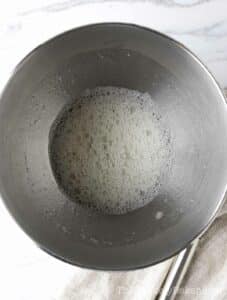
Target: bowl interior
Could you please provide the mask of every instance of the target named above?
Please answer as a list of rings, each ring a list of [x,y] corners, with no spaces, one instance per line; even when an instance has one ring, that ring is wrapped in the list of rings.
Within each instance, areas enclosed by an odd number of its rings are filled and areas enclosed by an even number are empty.
[[[227,176],[227,161],[226,157],[227,139],[227,125],[226,110],[222,96],[214,80],[197,59],[180,45],[168,38],[150,30],[127,24],[102,24],[79,28],[63,34],[49,41],[36,49],[19,64],[3,92],[0,108],[0,183],[2,194],[7,206],[22,228],[44,249],[54,255],[74,264],[95,268],[108,269],[131,269],[156,263],[176,253],[203,230],[211,220],[220,204],[224,195]],[[158,195],[153,201],[144,207],[127,214],[116,216],[105,215],[85,208],[75,202],[70,201],[59,188],[51,167],[48,150],[50,129],[53,123],[63,108],[87,88],[93,88],[98,86],[118,86],[149,93],[156,103],[166,126],[170,129],[174,155],[171,171],[166,178]],[[156,218],[158,211],[164,215],[160,220]]]

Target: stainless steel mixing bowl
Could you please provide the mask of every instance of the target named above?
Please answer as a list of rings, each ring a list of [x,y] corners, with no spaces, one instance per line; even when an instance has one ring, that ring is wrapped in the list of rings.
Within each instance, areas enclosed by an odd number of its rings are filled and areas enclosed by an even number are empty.
[[[53,255],[70,263],[86,267],[102,269],[132,269],[147,266],[161,261],[177,253],[204,230],[210,224],[222,202],[226,190],[227,176],[227,110],[221,90],[209,72],[193,54],[177,42],[155,31],[128,24],[97,24],[75,29],[58,36],[35,49],[18,65],[2,93],[0,105],[0,190],[5,203],[13,216],[26,233],[42,248]],[[118,86],[150,93],[157,105],[171,133],[174,154],[171,172],[156,198],[148,205],[130,213],[116,216],[104,215],[73,202],[60,190],[51,169],[48,150],[50,128],[60,111],[86,88],[92,88],[97,86]],[[162,212],[163,218],[157,219],[157,212]]]

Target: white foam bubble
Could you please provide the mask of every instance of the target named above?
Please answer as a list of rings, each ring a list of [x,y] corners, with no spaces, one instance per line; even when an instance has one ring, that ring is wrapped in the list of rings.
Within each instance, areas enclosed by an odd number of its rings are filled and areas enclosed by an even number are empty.
[[[168,130],[163,126],[161,118],[154,103],[149,94],[123,88],[111,87],[100,87],[90,90],[86,90],[71,106],[67,107],[58,119],[54,131],[50,149],[52,164],[58,182],[65,191],[73,200],[96,207],[106,213],[119,214],[128,212],[143,206],[151,201],[159,191],[162,179],[169,167],[171,154],[170,136]]]
[[[156,219],[159,220],[164,216],[163,212],[162,211],[158,211],[155,216]]]

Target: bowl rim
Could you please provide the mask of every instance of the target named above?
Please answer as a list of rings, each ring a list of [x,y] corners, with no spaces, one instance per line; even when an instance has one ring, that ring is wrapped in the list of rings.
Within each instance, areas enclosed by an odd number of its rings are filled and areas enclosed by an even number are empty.
[[[96,23],[90,23],[86,25],[78,26],[62,32],[45,41],[41,43],[28,53],[14,68],[2,88],[0,92],[0,100],[7,86],[11,79],[15,74],[31,56],[49,43],[60,38],[65,35],[77,30],[109,26],[128,27],[145,31],[152,33],[169,41],[177,47],[179,48],[192,58],[208,76],[216,89],[225,108],[227,114],[226,96],[225,98],[224,92],[221,88],[219,84],[208,68],[201,60],[201,59],[183,44],[175,39],[157,30],[148,27],[142,26],[136,23],[120,22],[100,22]],[[113,268],[109,267],[96,266],[88,264],[81,264],[77,262],[71,260],[53,252],[44,245],[38,242],[24,230],[22,226],[15,219],[8,208],[1,191],[0,192],[0,197],[7,210],[19,226],[34,243],[41,249],[48,254],[62,261],[70,264],[76,266],[83,268],[100,271],[122,271],[137,270],[152,266],[165,261],[172,258],[178,254],[186,248],[196,239],[201,237],[208,229],[214,221],[216,216],[221,209],[224,203],[225,197],[227,194],[227,182],[225,186],[225,191],[220,198],[216,207],[206,224],[202,227],[198,233],[194,234],[192,238],[187,242],[185,243],[175,251],[174,251],[167,256],[160,259],[155,260],[151,263],[142,264],[138,266],[118,267]]]

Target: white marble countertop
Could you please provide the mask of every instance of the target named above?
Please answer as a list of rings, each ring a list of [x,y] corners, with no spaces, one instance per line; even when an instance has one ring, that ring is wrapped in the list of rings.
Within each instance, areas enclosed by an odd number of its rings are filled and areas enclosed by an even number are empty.
[[[107,1],[57,0],[23,0],[19,1],[8,0],[1,3],[0,18],[0,89],[4,84],[15,66],[24,56],[39,44],[59,33],[77,26],[97,22],[117,21],[134,23],[149,27],[163,32],[178,40],[187,46],[199,56],[202,61],[206,64],[222,87],[227,87],[227,0],[175,0],[125,1]],[[9,215],[2,203],[0,202],[1,253],[0,258],[0,280],[1,284],[0,293],[0,299],[9,300],[41,300],[50,300],[59,299],[58,296],[68,281],[78,270],[69,265],[62,263],[40,251],[18,227]],[[53,273],[59,274],[50,280]]]

